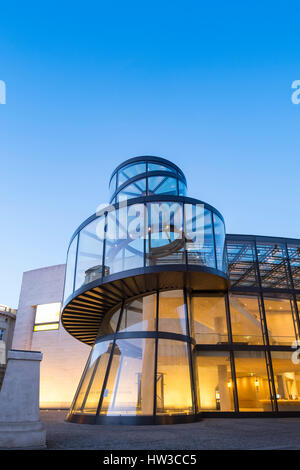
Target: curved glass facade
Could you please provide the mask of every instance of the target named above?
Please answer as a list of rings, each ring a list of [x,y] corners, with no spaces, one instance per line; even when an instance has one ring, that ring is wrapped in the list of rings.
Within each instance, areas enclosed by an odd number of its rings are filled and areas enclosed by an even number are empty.
[[[99,337],[94,346],[82,381],[78,389],[69,417],[90,416],[101,421],[102,417],[127,417],[192,416],[198,413],[207,416],[222,412],[257,413],[296,413],[300,411],[300,366],[295,345],[300,331],[299,307],[300,302],[299,277],[297,268],[300,258],[300,242],[283,242],[281,246],[262,237],[243,237],[228,235],[226,246],[232,285],[228,292],[161,291],[126,302],[106,315],[101,325]],[[285,287],[297,285],[297,289]],[[265,245],[269,249],[267,257]]]
[[[121,308],[109,313],[101,326],[101,333],[93,348],[82,380],[69,415],[116,416],[194,415],[196,407],[193,391],[192,363],[191,358],[193,343],[189,335],[189,322],[183,290],[175,290],[152,294],[126,303]]]
[[[184,196],[186,184],[183,172],[170,162],[153,157],[140,157],[126,162],[113,173],[110,184],[113,204],[83,223],[75,233],[69,246],[65,282],[63,322],[72,334],[93,347],[67,419],[76,422],[103,423],[107,422],[158,423],[190,421],[199,416],[215,416],[221,413],[272,414],[284,413],[288,416],[300,413],[300,366],[298,341],[300,337],[300,241],[270,237],[227,235],[221,214],[209,205]],[[178,274],[184,273],[182,283],[175,284]],[[231,285],[217,282],[229,276]],[[213,284],[204,284],[212,273]],[[194,278],[201,279],[197,284],[192,282]],[[161,285],[158,274],[163,273]]]
[[[139,157],[126,162],[120,166],[113,174],[110,181],[109,187],[111,198],[110,202],[114,203],[133,198],[154,195],[162,195],[185,196],[186,192],[186,180],[184,175],[180,169],[175,165],[163,159],[155,157]]]
[[[113,205],[93,220],[82,227],[71,241],[67,259],[67,273],[65,285],[64,300],[81,287],[95,280],[101,280],[110,275],[133,269],[174,264],[203,266],[227,273],[227,263],[225,245],[225,230],[224,223],[220,216],[200,202],[186,203],[175,200],[161,202],[153,201],[138,203],[129,202],[125,204]]]

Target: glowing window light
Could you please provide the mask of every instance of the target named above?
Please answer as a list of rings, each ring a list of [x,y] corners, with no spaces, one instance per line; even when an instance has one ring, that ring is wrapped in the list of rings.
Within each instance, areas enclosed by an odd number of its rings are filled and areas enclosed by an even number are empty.
[[[36,312],[34,330],[35,331],[55,330],[59,328],[59,323],[61,304],[59,301],[54,303],[42,304],[36,306]]]
[[[44,323],[46,324],[36,324],[34,327],[34,331],[40,331],[55,330],[59,329],[59,324],[57,323],[49,323],[51,324]]]

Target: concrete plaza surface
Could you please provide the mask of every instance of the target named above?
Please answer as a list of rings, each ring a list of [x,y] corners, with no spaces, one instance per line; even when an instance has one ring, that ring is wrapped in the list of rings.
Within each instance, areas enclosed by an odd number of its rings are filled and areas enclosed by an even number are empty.
[[[163,450],[193,450],[218,449],[222,450],[231,449],[250,449],[254,450],[263,449],[269,450],[274,449],[287,450],[300,449],[300,418],[267,418],[228,419],[222,418],[218,419],[212,418],[189,424],[150,426],[99,425],[77,424],[65,422],[66,411],[42,410],[39,416],[47,431],[46,440],[48,449],[69,449],[134,450],[138,449]]]

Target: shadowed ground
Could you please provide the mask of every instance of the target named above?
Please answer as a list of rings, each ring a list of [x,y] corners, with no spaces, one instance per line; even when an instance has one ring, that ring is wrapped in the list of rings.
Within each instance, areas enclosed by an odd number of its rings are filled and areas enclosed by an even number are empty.
[[[47,449],[102,449],[106,450],[129,449],[173,450],[220,449],[300,449],[300,418],[270,418],[234,419],[206,419],[196,423],[186,424],[151,426],[124,426],[75,424],[65,422],[66,411],[41,411],[41,420],[47,429]]]

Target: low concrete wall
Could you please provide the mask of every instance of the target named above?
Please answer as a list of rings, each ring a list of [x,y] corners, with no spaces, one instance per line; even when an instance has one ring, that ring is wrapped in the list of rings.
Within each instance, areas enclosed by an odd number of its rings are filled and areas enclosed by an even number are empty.
[[[7,367],[0,393],[0,448],[15,448],[30,447],[34,448],[45,447],[46,433],[39,418],[39,392],[40,370],[40,363],[43,355],[39,352],[14,350],[8,351],[8,360]]]

